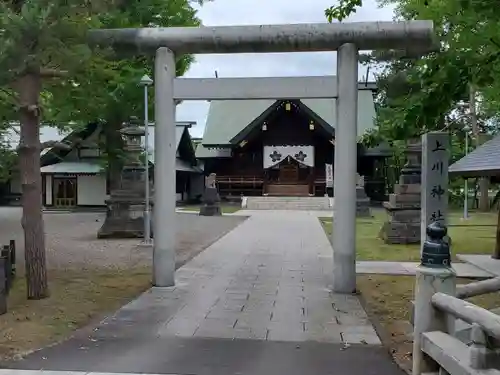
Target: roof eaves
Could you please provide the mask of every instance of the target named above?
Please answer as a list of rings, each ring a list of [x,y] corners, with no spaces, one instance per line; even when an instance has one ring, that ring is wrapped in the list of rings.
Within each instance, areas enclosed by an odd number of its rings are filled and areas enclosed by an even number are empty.
[[[272,104],[264,111],[230,140],[229,143],[231,145],[236,145],[243,141],[247,136],[271,114],[273,110],[276,110],[280,102],[281,101],[277,100]]]
[[[332,125],[327,122],[320,116],[301,101],[299,101],[298,105],[301,110],[302,110],[317,123],[321,126],[322,129],[326,131],[328,135],[335,136],[335,129]]]

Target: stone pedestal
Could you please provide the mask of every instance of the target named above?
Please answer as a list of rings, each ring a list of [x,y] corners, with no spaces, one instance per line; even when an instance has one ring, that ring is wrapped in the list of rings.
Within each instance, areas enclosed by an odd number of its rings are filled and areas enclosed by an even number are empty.
[[[356,196],[356,217],[372,217],[370,207],[370,198],[366,194],[365,187],[365,183],[364,176],[360,176],[359,173],[357,177]]]
[[[423,355],[421,348],[421,337],[423,332],[438,331],[442,331],[451,334],[455,332],[454,325],[455,317],[445,317],[437,313],[432,304],[431,300],[433,295],[439,292],[454,296],[456,295],[456,274],[452,268],[431,268],[420,265],[416,269],[415,302],[413,345],[413,359],[412,374],[419,375],[436,371],[436,366],[430,358]]]
[[[369,198],[366,194],[365,189],[364,187],[359,187],[359,185],[356,189],[356,216],[359,217],[371,217],[370,203],[370,199]]]
[[[142,153],[141,138],[144,134],[144,129],[138,126],[138,122],[133,120],[123,127],[121,132],[125,137],[125,143],[124,150],[127,154],[122,172],[120,187],[111,191],[110,198],[106,201],[107,207],[107,211],[105,220],[97,235],[98,238],[144,238],[144,232],[145,190],[145,172],[144,162],[141,158]],[[153,198],[149,201],[152,202]]]
[[[388,214],[388,220],[381,229],[380,236],[387,244],[407,244],[420,243],[421,199],[421,144],[419,140],[413,140],[408,143],[406,152],[407,156],[407,162],[401,172],[399,183],[394,186],[394,193],[389,195],[389,201],[383,204]]]
[[[220,203],[220,197],[216,187],[206,187],[202,200],[203,204],[200,209],[199,216],[221,216],[222,214]]]

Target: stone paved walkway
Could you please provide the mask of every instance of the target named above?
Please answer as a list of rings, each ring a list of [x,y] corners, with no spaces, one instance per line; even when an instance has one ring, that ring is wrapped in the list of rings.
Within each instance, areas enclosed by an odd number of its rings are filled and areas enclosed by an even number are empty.
[[[162,292],[167,299],[176,296],[186,299],[184,305],[159,331],[160,336],[165,335],[230,338],[242,338],[281,341],[315,341],[380,344],[380,342],[356,296],[331,295],[328,287],[332,263],[323,260],[331,255],[331,247],[317,219],[309,215],[296,213],[292,215],[278,213],[253,216],[177,272],[178,285],[175,290]]]
[[[457,258],[473,267],[476,267],[493,276],[491,277],[500,277],[500,260],[492,258],[491,254],[458,254]]]
[[[316,216],[298,212],[256,213],[177,271],[176,276],[177,286],[170,288],[153,288],[98,325],[79,332],[71,339],[58,345],[33,353],[23,360],[5,365],[10,368],[84,371],[91,372],[121,372],[211,375],[314,374],[361,375],[402,375],[383,346],[356,296],[331,294],[329,290],[332,268],[330,244]]]

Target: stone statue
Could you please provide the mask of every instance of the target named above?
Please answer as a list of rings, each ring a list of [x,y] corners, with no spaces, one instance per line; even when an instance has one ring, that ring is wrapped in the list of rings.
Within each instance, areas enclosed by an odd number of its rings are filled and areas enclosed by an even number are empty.
[[[363,187],[364,189],[365,183],[365,177],[359,174],[357,174],[357,181],[356,185],[359,187]]]
[[[365,189],[365,177],[357,173],[356,192],[356,217],[371,217],[370,203],[370,199],[367,195]]]
[[[205,178],[205,189],[202,200],[203,204],[200,209],[199,215],[204,216],[218,216],[222,215],[220,204],[220,197],[217,190],[216,183],[216,173],[212,173]]]
[[[205,187],[208,188],[216,188],[216,175],[215,173],[211,173],[210,175],[205,178]]]

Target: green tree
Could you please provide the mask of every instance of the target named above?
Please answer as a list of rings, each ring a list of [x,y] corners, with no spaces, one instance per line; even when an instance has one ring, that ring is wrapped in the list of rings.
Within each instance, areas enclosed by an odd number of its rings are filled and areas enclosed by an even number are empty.
[[[28,299],[40,299],[48,296],[44,228],[41,207],[40,141],[40,121],[65,118],[65,122],[73,116],[80,121],[103,119],[107,122],[118,123],[121,112],[129,112],[127,106],[141,101],[132,99],[126,94],[135,95],[125,87],[132,85],[132,76],[140,77],[145,71],[138,73],[139,59],[130,64],[123,61],[112,61],[113,53],[107,50],[96,51],[94,55],[86,44],[85,36],[88,29],[99,27],[168,26],[183,24],[181,18],[187,14],[191,16],[184,24],[197,24],[195,12],[187,1],[179,0],[166,1],[154,0],[13,0],[0,2],[0,80],[2,107],[11,107],[1,114],[5,122],[17,118],[20,122],[19,162],[21,175],[23,212],[22,223],[24,229],[27,293]],[[99,98],[106,98],[104,114],[99,109]],[[114,100],[122,106],[107,106]],[[184,66],[192,60],[188,57],[183,59]],[[144,67],[150,66],[143,59]]]
[[[334,21],[332,20],[337,20],[341,22],[352,14],[356,12],[357,8],[362,7],[362,0],[339,0],[338,5],[332,6],[325,10],[325,15],[330,23]]]
[[[463,138],[465,134],[464,127],[472,124],[474,144],[479,145],[483,134],[492,134],[498,132],[498,114],[500,110],[500,39],[497,34],[500,22],[489,0],[380,0],[381,5],[396,5],[396,17],[401,20],[425,19],[434,21],[435,32],[441,42],[439,51],[431,53],[417,60],[387,59],[376,54],[362,57],[365,62],[385,62],[377,81],[381,89],[378,98],[377,131],[367,137],[372,141],[382,138],[403,139],[431,130],[448,130],[452,137],[452,159],[463,155]],[[330,22],[335,18],[342,20],[354,12],[362,3],[356,0],[343,0],[337,5],[324,11]],[[482,179],[480,209],[489,209],[488,179]],[[494,257],[500,258],[500,230]],[[478,105],[470,106],[478,99]],[[498,226],[500,228],[500,214]]]
[[[120,180],[123,155],[123,145],[119,130],[123,123],[133,116],[142,117],[143,109],[143,91],[138,85],[140,79],[145,73],[153,78],[153,56],[128,56],[124,58],[110,50],[95,50],[91,58],[74,70],[71,81],[53,88],[54,95],[51,107],[59,109],[58,113],[54,113],[54,117],[73,120],[83,124],[97,121],[102,124],[103,136],[101,146],[104,152],[104,163],[107,167],[110,177],[111,188],[116,187]],[[114,12],[99,17],[101,28],[118,28],[147,26],[154,27],[200,26],[200,21],[196,16],[196,11],[188,0],[133,0]],[[177,65],[177,76],[183,75],[194,60],[192,55],[178,56]],[[153,104],[153,99],[148,102]],[[151,96],[154,90],[150,90]]]

